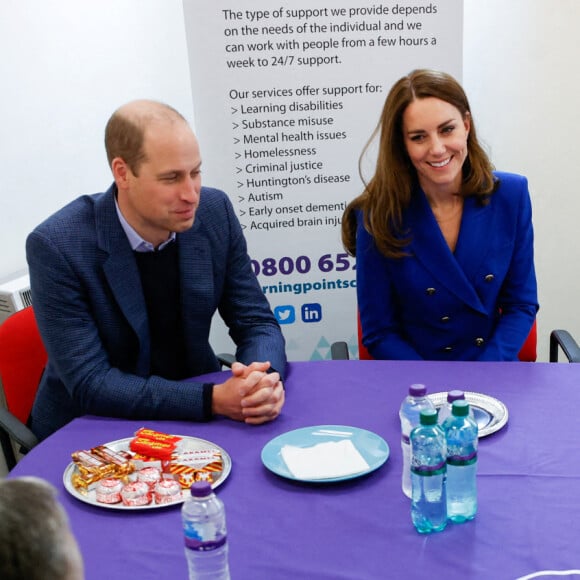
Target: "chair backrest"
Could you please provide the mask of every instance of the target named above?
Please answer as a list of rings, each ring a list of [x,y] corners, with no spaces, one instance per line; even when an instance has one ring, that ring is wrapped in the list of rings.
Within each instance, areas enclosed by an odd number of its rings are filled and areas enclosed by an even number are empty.
[[[0,326],[0,378],[2,382],[7,407],[9,411],[25,424],[28,419],[42,374],[47,361],[47,354],[41,339],[36,323],[32,305],[9,316]]]
[[[520,361],[529,362],[535,362],[537,359],[537,322],[535,319],[529,334],[520,351],[518,357]]]
[[[362,329],[359,312],[357,310],[357,322],[358,342],[359,360],[373,360],[373,358],[365,347],[362,342]]]
[[[537,322],[535,319],[529,334],[518,355],[519,361],[530,362],[535,362],[537,358]],[[357,311],[357,325],[358,337],[359,359],[362,360],[372,360],[373,358],[362,343],[362,329],[359,315]]]

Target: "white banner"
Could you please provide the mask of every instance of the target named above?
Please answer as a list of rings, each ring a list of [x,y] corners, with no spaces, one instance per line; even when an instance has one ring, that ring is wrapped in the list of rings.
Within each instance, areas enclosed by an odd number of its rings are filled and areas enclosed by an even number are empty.
[[[358,170],[358,157],[378,121],[386,95],[394,81],[416,68],[432,68],[447,71],[460,81],[462,69],[463,0],[377,2],[358,0],[300,0],[272,2],[267,0],[206,2],[183,0],[194,102],[195,126],[202,150],[204,184],[222,189],[229,194],[244,229],[256,273],[286,337],[289,360],[329,359],[330,342],[346,339],[354,356],[357,352],[355,260],[344,252],[340,239],[340,220],[346,204],[363,190]],[[223,327],[212,333],[215,350],[230,350]],[[364,174],[373,172],[374,159],[364,160]]]

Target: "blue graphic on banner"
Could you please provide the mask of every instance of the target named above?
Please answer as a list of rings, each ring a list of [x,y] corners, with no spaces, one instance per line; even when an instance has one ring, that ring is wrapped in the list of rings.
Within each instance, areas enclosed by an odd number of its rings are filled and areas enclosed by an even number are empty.
[[[302,305],[301,310],[302,321],[306,323],[314,323],[322,321],[322,308],[320,303],[308,303]]]
[[[286,324],[293,324],[296,318],[294,306],[290,305],[282,305],[274,308],[274,314],[279,324],[283,325]]]

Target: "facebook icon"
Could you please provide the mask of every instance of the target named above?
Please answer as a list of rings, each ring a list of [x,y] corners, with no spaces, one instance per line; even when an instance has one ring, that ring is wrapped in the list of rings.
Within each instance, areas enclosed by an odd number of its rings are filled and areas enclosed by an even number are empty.
[[[302,321],[306,323],[311,323],[320,322],[322,319],[322,309],[320,303],[309,303],[307,304],[303,304],[301,308],[301,313]]]

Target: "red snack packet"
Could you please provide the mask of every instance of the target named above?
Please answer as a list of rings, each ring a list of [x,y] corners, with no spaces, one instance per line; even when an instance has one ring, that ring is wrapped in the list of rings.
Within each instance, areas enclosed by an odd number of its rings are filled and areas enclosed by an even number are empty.
[[[175,448],[176,443],[171,443],[138,437],[136,437],[130,441],[129,447],[133,452],[161,459],[169,459]]]
[[[176,444],[177,442],[181,441],[182,438],[178,436],[164,433],[143,427],[138,430],[134,435],[138,438],[142,438],[149,439],[155,441],[159,441],[167,443],[172,443]]]

